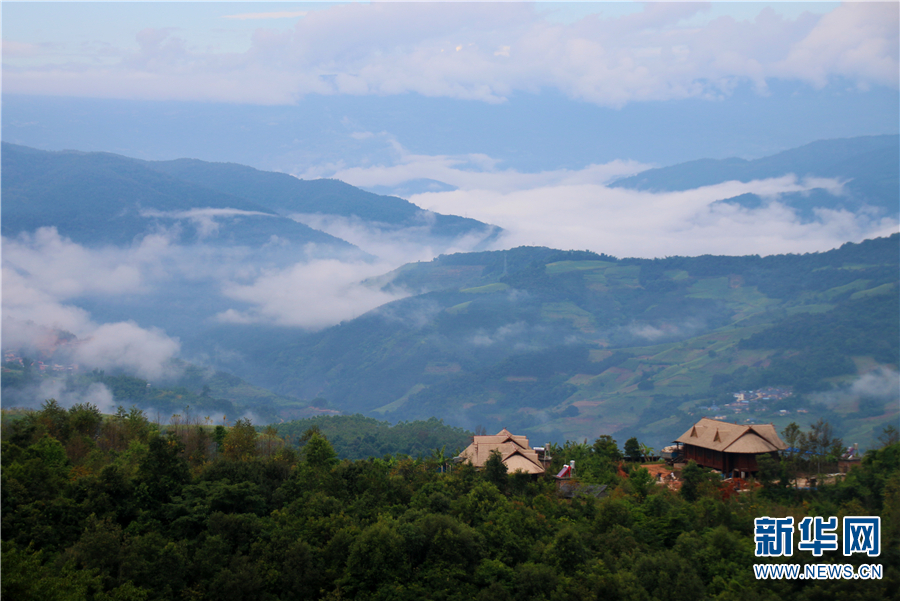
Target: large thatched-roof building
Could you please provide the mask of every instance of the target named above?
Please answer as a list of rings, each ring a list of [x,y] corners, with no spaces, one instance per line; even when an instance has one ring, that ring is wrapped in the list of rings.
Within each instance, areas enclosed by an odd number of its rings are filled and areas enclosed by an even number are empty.
[[[703,418],[675,441],[682,447],[682,455],[685,461],[693,460],[699,465],[719,470],[724,474],[739,472],[751,474],[758,471],[757,457],[762,454],[776,454],[787,447],[780,439],[773,424],[743,425]]]
[[[473,442],[457,457],[457,461],[469,461],[477,468],[483,468],[492,451],[496,450],[500,453],[502,461],[510,474],[519,471],[535,475],[545,474],[545,468],[538,453],[530,447],[528,439],[524,436],[514,435],[504,428],[497,435],[489,436],[473,436]]]

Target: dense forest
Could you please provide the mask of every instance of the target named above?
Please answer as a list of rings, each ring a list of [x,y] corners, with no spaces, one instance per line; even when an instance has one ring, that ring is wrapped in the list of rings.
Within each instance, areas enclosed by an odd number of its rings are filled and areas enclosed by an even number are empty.
[[[724,487],[720,478],[691,464],[683,469],[679,491],[655,483],[647,469],[623,461],[617,442],[608,436],[553,447],[553,470],[574,459],[583,483],[607,485],[580,496],[562,495],[554,479],[509,474],[496,456],[483,471],[447,461],[451,452],[340,459],[328,436],[329,422],[295,424],[289,445],[274,426],[258,429],[246,420],[211,428],[185,420],[160,428],[136,408],[107,417],[87,403],[65,409],[51,399],[39,411],[4,413],[2,432],[2,597],[10,599],[235,599],[665,599],[865,600],[895,598],[900,582],[900,447],[892,433],[842,480],[814,489],[800,490],[786,484],[800,457],[764,462],[759,486],[738,494]],[[882,552],[878,558],[795,551],[790,563],[881,563],[884,578],[872,580],[757,580],[753,574],[755,517],[882,516]],[[349,432],[361,432],[372,424],[347,422]],[[812,439],[794,427],[795,440]]]
[[[448,426],[436,418],[421,421],[401,422],[393,426],[388,422],[356,414],[351,416],[322,416],[287,422],[276,426],[277,433],[289,443],[302,440],[308,431],[316,431],[327,438],[339,459],[361,460],[371,457],[380,457],[400,454],[415,458],[427,457],[436,453],[452,454],[459,451],[469,444],[472,433],[457,427]]]

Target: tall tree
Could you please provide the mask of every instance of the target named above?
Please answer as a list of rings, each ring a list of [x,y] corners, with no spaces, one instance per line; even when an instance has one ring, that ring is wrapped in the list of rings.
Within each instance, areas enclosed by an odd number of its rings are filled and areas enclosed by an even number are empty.
[[[878,439],[883,448],[900,442],[900,431],[892,425],[885,426],[879,436]]]
[[[617,461],[623,458],[622,454],[617,445],[617,442],[609,435],[602,435],[595,440],[592,448],[594,453],[600,457],[609,461]]]
[[[624,454],[629,461],[639,461],[641,458],[641,447],[639,442],[635,436],[627,440],[624,447]]]
[[[490,451],[490,455],[485,464],[485,477],[502,491],[505,491],[508,481],[508,467],[503,463],[501,454],[497,449]]]
[[[231,460],[246,460],[255,457],[257,453],[256,443],[257,433],[250,420],[245,418],[237,419],[234,425],[228,432],[225,437],[223,444],[224,455]]]
[[[149,497],[158,502],[167,503],[174,497],[180,494],[183,485],[189,481],[190,477],[188,462],[183,458],[184,447],[175,436],[156,436],[150,440],[148,453],[139,465],[138,478],[141,486],[145,486]]]
[[[326,437],[316,431],[311,435],[303,449],[304,456],[308,465],[313,468],[328,469],[337,462],[337,456],[332,446]]]
[[[830,423],[821,418],[816,422],[811,424],[811,428],[808,438],[817,462],[817,472],[821,472],[821,467],[822,459],[830,460],[830,455],[835,449],[843,446],[842,440],[834,435],[834,431]]]

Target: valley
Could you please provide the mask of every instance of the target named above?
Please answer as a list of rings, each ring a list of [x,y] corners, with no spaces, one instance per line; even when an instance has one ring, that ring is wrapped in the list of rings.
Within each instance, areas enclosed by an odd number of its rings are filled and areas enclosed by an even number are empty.
[[[94,321],[132,324],[148,342],[181,352],[161,357],[151,370],[135,357],[93,365],[100,341],[89,324],[84,332],[5,317],[4,350],[48,364],[82,365],[77,373],[41,372],[7,361],[2,379],[6,401],[31,405],[50,393],[79,400],[100,392],[103,405],[134,405],[165,416],[191,410],[215,417],[249,415],[259,424],[324,415],[359,414],[393,422],[435,418],[468,430],[512,428],[547,441],[592,440],[602,434],[639,439],[657,450],[703,415],[744,423],[831,420],[848,441],[871,445],[876,431],[900,417],[896,394],[898,359],[898,235],[848,244],[827,252],[763,256],[673,256],[652,259],[619,257],[590,251],[529,247],[487,250],[501,241],[504,230],[475,220],[426,212],[403,199],[376,195],[334,180],[304,180],[232,164],[185,160],[153,162],[100,153],[49,153],[3,143],[3,236],[23,248],[45,239],[113,264],[102,279],[132,268],[139,282],[110,294],[99,280],[59,300],[59,311],[87,310]],[[842,200],[886,212],[892,201],[878,193],[863,158],[898,143],[896,135],[814,143],[770,160],[694,163],[653,170],[613,185],[683,188],[733,177],[777,176],[778,168],[806,168],[818,177],[855,175],[853,188]],[[370,252],[384,246],[361,247],[308,226],[351,223],[364,240],[403,239],[407,253],[435,256],[394,267]],[[793,392],[777,401],[734,406],[735,393],[775,386]],[[42,267],[30,260],[15,267],[23,278],[35,278]],[[115,248],[146,258],[116,266]],[[337,284],[320,292],[321,285],[347,266],[354,266]],[[804,196],[807,214],[826,192]],[[880,174],[880,182],[897,180],[896,165]],[[329,321],[314,315],[346,303]],[[468,251],[439,253],[463,243]],[[59,279],[42,285],[59,289]]]

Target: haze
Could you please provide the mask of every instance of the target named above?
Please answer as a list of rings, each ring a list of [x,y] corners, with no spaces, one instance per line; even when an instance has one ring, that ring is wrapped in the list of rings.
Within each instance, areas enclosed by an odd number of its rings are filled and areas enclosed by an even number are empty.
[[[791,173],[745,182],[731,181],[679,191],[636,190],[609,186],[614,180],[654,167],[704,158],[759,158],[822,139],[897,134],[900,129],[897,2],[885,3],[202,3],[67,3],[3,2],[3,141],[45,150],[103,151],[149,160],[185,158],[237,163],[305,178],[333,178],[383,194],[397,194],[427,210],[472,218],[504,229],[487,249],[535,245],[638,257],[682,255],[800,253],[822,251],[898,231],[896,214],[818,208],[810,218],[782,201],[785,195],[825,190],[839,198],[849,182]],[[158,299],[187,282],[201,282],[215,293],[205,322],[319,329],[353,318],[414,291],[376,289],[361,283],[409,262],[476,248],[484,240],[464,237],[443,245],[368,223],[326,215],[293,217],[358,246],[370,260],[307,256],[263,262],[239,249],[178,246],[171,231],[155,232],[126,248],[80,245],[49,228],[3,239],[3,344],[35,344],[44,329],[60,328],[91,341],[78,351],[97,367],[127,367],[146,377],[157,377],[192,332],[171,320],[120,309],[136,298]],[[210,236],[239,210],[195,208],[169,217],[202,225]],[[766,201],[754,208],[718,201],[753,193]]]

